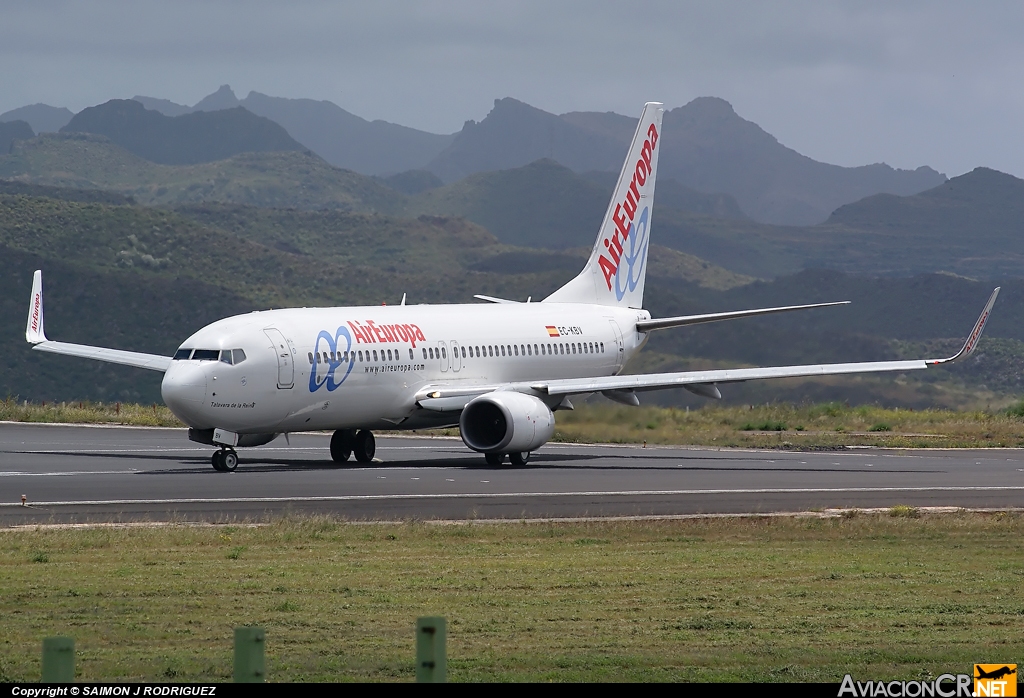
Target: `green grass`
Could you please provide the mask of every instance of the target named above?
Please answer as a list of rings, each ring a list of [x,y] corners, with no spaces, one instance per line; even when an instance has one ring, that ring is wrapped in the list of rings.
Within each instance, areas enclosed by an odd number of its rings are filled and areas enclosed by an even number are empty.
[[[278,521],[262,526],[0,530],[0,681],[37,680],[41,638],[62,633],[76,638],[79,677],[84,680],[216,681],[230,679],[232,627],[253,623],[266,629],[269,679],[279,681],[412,680],[414,618],[441,614],[448,619],[449,676],[452,680],[839,681],[844,673],[867,678],[913,678],[967,672],[974,661],[1015,661],[1024,622],[1020,588],[1024,573],[1024,518],[1017,515],[912,515],[908,506],[901,513],[825,518],[769,518],[573,523],[355,525],[322,519]]]
[[[707,446],[812,449],[862,445],[899,448],[1024,446],[1024,421],[1016,407],[1006,410],[914,410],[826,403],[807,405],[777,404],[754,406],[706,406],[698,410],[652,407],[620,407],[601,402],[581,403],[573,412],[558,412],[555,440],[569,442],[593,442],[703,445]]]
[[[554,441],[578,443],[621,443],[801,449],[839,448],[852,445],[900,448],[959,447],[963,448],[1024,447],[1024,420],[1017,405],[1002,411],[905,410],[866,406],[851,407],[838,403],[797,406],[785,404],[748,407],[708,407],[689,411],[675,408],[615,406],[599,403],[582,403],[573,411],[559,411]],[[37,403],[8,398],[0,401],[0,421],[68,423],[105,423],[144,426],[184,427],[165,406],[124,403],[66,402]],[[457,428],[416,433],[458,436]]]

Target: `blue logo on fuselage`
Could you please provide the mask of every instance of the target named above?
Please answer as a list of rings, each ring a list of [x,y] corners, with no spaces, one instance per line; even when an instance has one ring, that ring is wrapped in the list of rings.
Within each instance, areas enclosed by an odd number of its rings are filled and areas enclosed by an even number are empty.
[[[627,291],[633,292],[642,278],[647,256],[649,241],[649,206],[645,208],[634,224],[630,225],[628,237],[628,246],[623,250],[618,267],[616,270],[614,287],[617,299],[621,301]]]
[[[330,392],[336,390],[346,379],[351,372],[354,364],[351,354],[352,338],[349,330],[341,325],[333,336],[326,331],[320,330],[314,348],[314,364],[310,372],[309,391],[314,393],[322,386],[326,385],[326,389]],[[327,367],[325,375],[319,379],[319,369],[322,365]],[[335,379],[339,368],[344,370],[340,380]],[[326,350],[328,360],[323,362],[323,354]],[[345,342],[344,348],[339,342],[343,337]],[[341,361],[343,356],[348,357],[348,361]]]

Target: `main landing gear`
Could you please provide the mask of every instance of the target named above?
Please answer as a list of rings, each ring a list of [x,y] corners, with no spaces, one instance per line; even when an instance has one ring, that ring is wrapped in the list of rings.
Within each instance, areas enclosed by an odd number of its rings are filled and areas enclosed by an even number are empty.
[[[212,462],[213,468],[219,472],[232,472],[237,468],[238,462],[238,458],[237,454],[233,448],[223,448],[214,453],[212,457]]]
[[[357,462],[367,463],[372,461],[375,453],[375,438],[370,430],[361,430],[357,432],[350,429],[342,429],[335,432],[332,437],[330,447],[331,456],[333,461],[339,463],[347,462],[353,453]]]
[[[511,465],[521,467],[527,464],[531,456],[531,452],[515,452],[507,454]],[[500,466],[504,463],[505,454],[497,453],[485,453],[485,461],[488,465],[495,466]]]

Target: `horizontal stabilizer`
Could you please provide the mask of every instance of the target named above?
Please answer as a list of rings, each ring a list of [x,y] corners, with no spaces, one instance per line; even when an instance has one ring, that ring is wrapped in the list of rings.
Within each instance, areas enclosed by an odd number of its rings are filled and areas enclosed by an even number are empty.
[[[833,302],[735,311],[645,320],[637,321],[636,326],[637,332],[648,332],[656,330],[742,318],[809,309],[835,306],[849,304],[850,301]]]

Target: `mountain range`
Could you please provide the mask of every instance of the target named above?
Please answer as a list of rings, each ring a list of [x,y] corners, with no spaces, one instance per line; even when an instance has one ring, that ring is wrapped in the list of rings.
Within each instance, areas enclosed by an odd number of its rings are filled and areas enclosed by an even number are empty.
[[[59,108],[39,103],[11,110],[0,115],[0,122],[7,122],[20,120],[28,123],[35,133],[57,132],[70,121],[74,114],[67,108]]]
[[[88,108],[75,115],[68,124],[60,129],[61,133],[83,132],[104,135],[127,150],[157,164],[183,165],[217,161],[242,153],[274,151],[300,151],[306,148],[290,137],[282,126],[239,107],[208,112],[202,111],[171,117],[147,109],[135,100],[110,100],[104,104]]]
[[[15,140],[26,140],[34,138],[35,135],[30,125],[21,119],[7,122],[0,122],[0,154],[9,153]]]
[[[179,116],[200,111],[214,111],[242,106],[254,114],[270,119],[283,126],[294,139],[335,166],[370,175],[388,175],[419,168],[434,157],[453,141],[454,135],[438,135],[383,121],[368,121],[348,112],[329,101],[276,98],[253,91],[240,101],[228,85],[223,85],[215,92],[191,107],[156,98],[137,96],[132,98],[146,107],[169,116]]]
[[[439,188],[435,175],[421,171],[380,179],[336,168],[307,151],[277,151],[239,154],[227,159],[184,166],[158,165],[129,152],[102,136],[84,133],[60,133],[15,142],[9,155],[0,157],[0,177],[26,183],[103,189],[129,196],[141,204],[170,206],[214,202],[311,210],[333,209],[411,217],[422,215],[459,216],[485,227],[506,245],[553,249],[589,247],[606,208],[615,174],[595,172],[579,174],[553,160],[541,160],[519,168],[478,173]],[[773,226],[746,219],[732,196],[701,194],[668,177],[659,180],[652,226],[659,243],[747,277],[772,278],[814,268],[892,276],[943,271],[978,278],[1019,275],[1024,265],[1024,239],[1018,234],[1024,218],[1024,180],[981,167],[909,198],[883,194],[840,208],[830,220],[817,226]]]
[[[449,183],[479,172],[513,169],[548,157],[580,173],[592,171],[618,172],[637,119],[608,112],[571,112],[557,116],[511,98],[497,99],[491,112],[480,122],[467,121],[460,132],[450,135],[432,134],[382,121],[368,122],[327,101],[276,98],[253,92],[240,101],[227,84],[191,107],[151,97],[137,96],[134,100],[170,116],[242,106],[283,126],[291,136],[333,165],[365,174],[386,175],[414,169],[426,169]],[[660,160],[660,174],[704,194],[731,194],[745,215],[759,222],[783,225],[812,225],[825,221],[836,208],[874,194],[912,195],[941,184],[947,177],[928,167],[902,171],[881,163],[856,167],[841,167],[815,161],[783,145],[757,125],[738,116],[726,100],[706,96],[665,112],[663,150]]]

